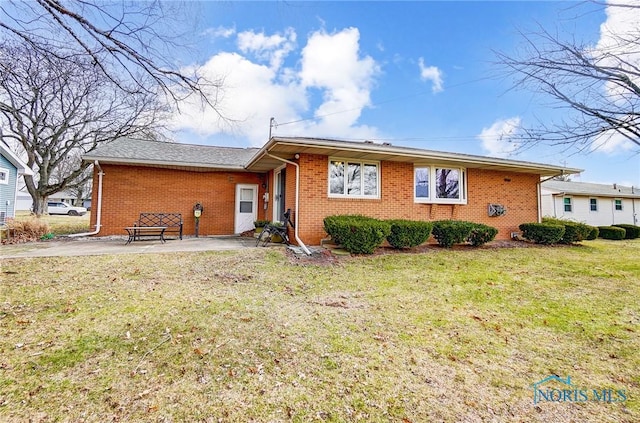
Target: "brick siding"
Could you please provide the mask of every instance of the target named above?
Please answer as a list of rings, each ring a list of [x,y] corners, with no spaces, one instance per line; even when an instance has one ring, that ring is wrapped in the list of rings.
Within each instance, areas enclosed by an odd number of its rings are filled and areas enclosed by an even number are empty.
[[[124,235],[124,227],[132,225],[138,218],[140,212],[159,212],[182,213],[184,222],[183,231],[186,236],[195,235],[195,220],[193,216],[193,206],[199,201],[204,208],[199,227],[199,235],[210,235],[233,234],[234,230],[235,190],[237,184],[257,184],[259,192],[257,206],[258,219],[265,219],[262,199],[264,175],[247,172],[200,172],[139,166],[132,166],[100,164],[104,172],[103,183],[102,226],[99,235]],[[94,228],[96,216],[98,179],[95,172],[92,198],[96,199],[91,215],[91,224]]]
[[[467,169],[467,204],[415,204],[413,197],[413,164],[385,161],[380,162],[381,199],[358,199],[328,198],[328,156],[300,154],[300,214],[295,209],[295,189],[296,167],[289,164],[286,169],[286,207],[293,210],[292,219],[299,228],[300,238],[309,245],[317,245],[327,236],[323,229],[322,218],[335,214],[361,214],[384,219],[395,218],[422,220],[457,219],[488,224],[499,229],[497,239],[508,239],[512,231],[517,231],[519,223],[538,221],[537,185],[540,175],[490,170]],[[258,219],[272,219],[273,201],[273,171],[264,175],[247,172],[201,172],[147,167],[103,164],[104,175],[103,186],[102,228],[99,235],[123,235],[125,226],[131,226],[141,212],[170,212],[183,214],[185,236],[194,235],[195,223],[192,212],[193,205],[197,202],[203,203],[204,210],[200,223],[199,233],[204,236],[209,235],[234,234],[235,187],[238,183],[257,184],[259,188],[257,207]],[[506,216],[488,217],[488,203],[498,203],[507,207]],[[265,191],[262,186],[267,180],[271,197],[266,210],[262,198]],[[95,173],[93,198],[97,200],[97,175]],[[92,210],[91,223],[95,225],[97,203]]]

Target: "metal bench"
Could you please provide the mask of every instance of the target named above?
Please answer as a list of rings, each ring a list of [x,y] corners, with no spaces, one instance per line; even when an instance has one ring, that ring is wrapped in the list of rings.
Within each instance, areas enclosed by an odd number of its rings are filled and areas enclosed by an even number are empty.
[[[145,213],[140,213],[138,221],[134,223],[133,227],[166,227],[163,236],[168,233],[174,233],[179,236],[180,241],[183,237],[183,221],[181,213],[173,213],[143,212]]]
[[[143,237],[158,237],[162,243],[166,242],[164,235],[167,228],[166,226],[134,226],[132,227],[127,227],[123,228],[128,232],[128,239],[125,245],[137,240],[142,240]]]

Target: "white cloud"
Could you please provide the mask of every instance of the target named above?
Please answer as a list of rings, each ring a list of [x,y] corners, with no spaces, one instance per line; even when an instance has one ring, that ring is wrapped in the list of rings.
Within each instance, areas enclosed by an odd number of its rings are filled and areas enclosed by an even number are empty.
[[[265,35],[264,32],[258,33],[251,31],[245,31],[238,34],[238,47],[243,54],[252,53],[260,60],[268,61],[273,68],[279,68],[282,64],[285,58],[290,52],[294,50],[297,36],[293,28],[289,28],[282,34],[276,34],[269,36]]]
[[[370,94],[380,68],[370,56],[361,57],[359,50],[359,31],[354,27],[330,34],[320,31],[310,34],[306,44],[300,54],[300,60],[297,68],[283,66],[285,56],[295,51],[295,32],[288,30],[283,34],[268,35],[249,31],[238,34],[237,45],[240,52],[223,52],[215,55],[199,68],[199,73],[211,80],[224,79],[223,90],[218,96],[217,108],[229,119],[235,120],[235,126],[225,125],[214,111],[203,107],[201,102],[191,99],[181,105],[182,114],[175,116],[172,129],[195,133],[200,137],[232,134],[244,137],[253,145],[263,145],[268,136],[270,117],[275,117],[280,124],[301,120],[299,123],[279,126],[273,132],[278,135],[318,136],[362,139],[379,137],[377,128],[357,124],[363,109],[370,105]],[[310,109],[317,119],[305,121],[303,116],[308,116]]]
[[[214,38],[228,38],[234,35],[236,31],[235,27],[226,27],[220,26],[216,28],[208,28],[203,31],[203,34],[210,36]]]
[[[595,138],[590,146],[591,151],[602,152],[608,154],[616,154],[625,151],[633,150],[636,145],[633,142],[623,135],[615,131],[611,130]]]
[[[441,70],[435,66],[425,66],[424,60],[421,56],[419,59],[420,76],[423,81],[431,81],[433,85],[432,86],[432,92],[434,93],[443,92],[443,75]]]
[[[359,52],[359,32],[357,28],[348,28],[330,35],[322,30],[311,34],[302,52],[301,68],[299,76],[302,85],[308,89],[318,89],[322,91],[323,102],[315,111],[315,115],[320,118],[320,122],[314,125],[316,130],[323,128],[338,135],[348,132],[353,133],[350,129],[357,121],[363,109],[370,105],[370,95],[376,76],[380,70],[378,65],[370,56],[360,57]]]
[[[517,150],[520,145],[519,143],[510,141],[510,137],[516,133],[521,121],[520,117],[510,117],[512,118],[497,120],[488,128],[483,128],[478,137],[481,141],[482,147],[490,156],[503,157],[509,156]]]

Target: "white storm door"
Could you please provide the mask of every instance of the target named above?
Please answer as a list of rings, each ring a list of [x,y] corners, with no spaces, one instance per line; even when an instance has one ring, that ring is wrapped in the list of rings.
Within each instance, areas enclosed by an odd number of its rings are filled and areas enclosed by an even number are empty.
[[[235,207],[235,219],[234,232],[237,234],[254,229],[254,222],[257,218],[257,201],[258,185],[248,184],[236,184]]]

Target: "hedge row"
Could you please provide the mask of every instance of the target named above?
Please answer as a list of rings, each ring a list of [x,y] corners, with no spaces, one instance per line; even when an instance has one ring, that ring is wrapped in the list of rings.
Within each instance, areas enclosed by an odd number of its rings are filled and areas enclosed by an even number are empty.
[[[611,226],[616,227],[617,227],[625,229],[625,239],[633,239],[640,238],[640,226],[633,225],[629,224],[616,224]]]
[[[564,226],[565,230],[559,242],[566,244],[571,244],[589,239],[590,236],[594,227],[583,223],[553,218],[543,218],[543,223],[548,224]]]
[[[624,228],[615,226],[599,226],[599,236],[602,238],[612,240],[620,240],[625,239],[626,234],[626,230]]]
[[[449,220],[432,222],[404,220],[390,220],[384,221],[360,215],[335,215],[324,218],[324,226],[325,230],[335,242],[341,245],[348,251],[352,253],[371,254],[386,239],[392,247],[398,249],[411,248],[426,242],[432,233],[437,242],[442,246],[449,247],[457,243],[468,242],[475,246],[482,245],[494,239],[498,232],[496,228],[485,225],[462,221],[453,221]]]

